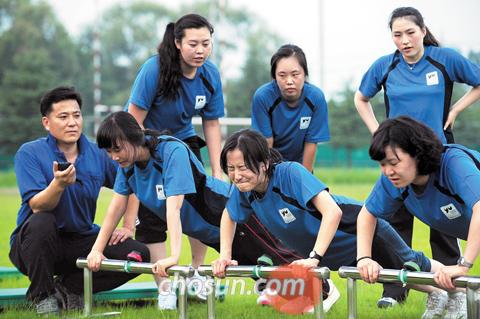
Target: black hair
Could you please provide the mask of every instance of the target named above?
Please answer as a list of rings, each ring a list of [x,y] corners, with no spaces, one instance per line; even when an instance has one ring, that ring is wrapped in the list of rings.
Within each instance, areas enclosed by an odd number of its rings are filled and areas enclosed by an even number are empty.
[[[244,129],[239,131],[238,131],[228,137],[221,152],[220,159],[221,167],[225,174],[228,174],[227,163],[227,153],[236,149],[239,149],[243,154],[245,166],[256,174],[260,174],[260,167],[262,163],[268,168],[266,174],[270,178],[272,175],[275,164],[282,161],[282,157],[278,151],[269,147],[267,141],[263,135],[256,131],[251,129]]]
[[[395,153],[395,148],[399,148],[417,160],[417,171],[419,175],[427,175],[439,169],[441,157],[443,150],[443,145],[432,129],[420,122],[407,116],[401,116],[399,117],[385,120],[379,127],[372,137],[372,142],[369,150],[369,154],[372,159],[376,161],[381,161],[386,158],[385,149],[389,145]]]
[[[180,81],[182,74],[180,59],[180,54],[175,44],[175,40],[181,41],[185,35],[185,29],[194,29],[207,28],[212,35],[214,31],[213,26],[203,17],[197,14],[188,14],[183,16],[174,23],[169,23],[166,28],[163,39],[157,49],[160,63],[160,70],[158,80],[158,84],[157,95],[171,100],[178,97],[178,90],[180,86]]]
[[[414,23],[422,29],[425,28],[426,34],[423,40],[424,45],[436,46],[440,46],[439,42],[433,35],[425,24],[423,17],[420,12],[416,9],[412,7],[399,7],[394,10],[391,14],[389,20],[389,26],[392,31],[392,25],[394,21],[398,18],[404,18],[408,19]]]
[[[272,57],[270,62],[271,66],[270,74],[272,79],[275,79],[276,70],[278,62],[281,59],[291,57],[293,56],[296,57],[300,65],[303,69],[306,77],[308,74],[308,69],[306,57],[302,49],[295,45],[289,44],[285,44],[287,45],[282,45]]]
[[[148,129],[143,130],[135,119],[130,113],[121,111],[110,114],[106,117],[101,124],[98,130],[96,138],[98,147],[102,149],[119,149],[126,142],[136,147],[140,147],[144,146],[148,148],[152,157],[155,152],[156,147],[158,143],[158,139],[156,137],[163,135],[164,132],[160,132]],[[150,136],[154,138],[144,138],[147,136]]]
[[[42,97],[40,101],[40,111],[42,116],[47,116],[52,110],[52,104],[60,102],[66,100],[76,100],[81,110],[82,104],[82,99],[80,95],[73,86],[59,86],[45,93]]]

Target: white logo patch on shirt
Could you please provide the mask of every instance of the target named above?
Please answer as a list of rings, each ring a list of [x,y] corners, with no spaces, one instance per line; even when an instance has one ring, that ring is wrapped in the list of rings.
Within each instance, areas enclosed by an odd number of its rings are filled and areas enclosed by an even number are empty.
[[[461,216],[460,212],[457,209],[452,202],[450,204],[440,207],[440,209],[447,218],[451,220],[457,218]]]
[[[205,106],[206,102],[206,96],[204,95],[197,95],[195,99],[195,109],[201,109]]]
[[[307,129],[309,127],[311,119],[311,117],[301,117],[300,122],[300,129]]]
[[[157,198],[160,200],[165,200],[166,198],[164,191],[164,189],[163,185],[156,185]]]
[[[288,208],[281,208],[283,209],[279,209],[279,213],[282,218],[286,224],[290,223],[296,220],[295,216],[294,216]]]
[[[437,71],[433,71],[426,74],[426,81],[427,85],[431,86],[433,85],[437,85],[439,84],[439,80]]]

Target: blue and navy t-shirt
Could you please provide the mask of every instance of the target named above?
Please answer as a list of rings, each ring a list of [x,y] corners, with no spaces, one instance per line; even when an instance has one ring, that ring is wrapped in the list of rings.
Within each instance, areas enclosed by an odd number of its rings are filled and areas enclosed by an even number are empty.
[[[159,130],[163,130],[167,129],[177,138],[184,140],[195,135],[195,131],[192,124],[192,117],[198,115],[207,120],[217,119],[224,116],[224,104],[220,74],[214,64],[208,60],[200,67],[198,68],[194,78],[190,79],[182,76],[180,80],[180,87],[178,91],[179,95],[174,100],[165,98],[157,95],[158,87],[158,80],[160,69],[158,54],[149,58],[142,66],[137,76],[132,88],[130,97],[126,107],[131,103],[148,112],[144,122],[144,127]]]
[[[252,104],[252,128],[259,131],[267,138],[273,137],[274,142],[273,147],[277,149],[286,160],[302,163],[304,147],[305,142],[313,143],[317,143],[329,140],[328,113],[327,104],[323,92],[317,87],[307,82],[305,82],[301,97],[297,106],[291,107],[282,99],[280,90],[275,80],[261,86],[254,94]]]
[[[112,161],[104,150],[100,150],[96,145],[90,141],[82,134],[77,144],[79,153],[74,164],[76,172],[76,182],[65,188],[56,207],[51,211],[56,217],[56,222],[59,231],[84,235],[90,235],[98,232],[99,226],[94,223],[97,199],[102,185],[112,189],[116,172],[116,163]],[[53,167],[53,161],[66,162],[65,154],[59,150],[55,139],[50,133],[48,136],[23,144],[16,153],[14,167],[22,202],[17,218],[17,227],[12,234],[10,242],[11,244],[15,236],[32,211],[28,203],[31,198],[48,187],[54,178]]]
[[[115,192],[122,195],[127,195],[135,193],[140,202],[164,221],[166,221],[166,201],[167,197],[178,195],[186,195],[180,212],[183,233],[207,243],[219,243],[219,226],[221,215],[229,194],[229,184],[207,175],[202,165],[186,144],[175,138],[168,136],[160,136],[155,156],[150,158],[145,168],[141,168],[136,165],[126,168],[119,168],[114,188]],[[216,216],[210,216],[211,211],[204,208],[210,201],[212,205],[219,205]]]
[[[311,203],[311,199],[322,191],[327,190],[326,186],[300,164],[295,162],[284,162],[276,165],[267,190],[263,197],[256,196],[254,192],[241,192],[235,187],[226,207],[232,220],[239,223],[245,223],[253,212],[258,217],[262,224],[266,226],[270,232],[284,244],[298,252],[306,258],[315,245],[321,222],[321,215]],[[356,259],[356,230],[347,232],[339,228],[334,237],[322,260],[322,264],[332,269],[337,269],[342,265],[351,265]],[[361,207],[361,203],[347,197],[331,195],[340,207],[344,205],[356,205],[356,210],[344,211],[344,215],[352,214],[357,215]],[[357,216],[342,216],[342,222],[345,218],[355,221]]]
[[[363,77],[359,90],[364,96],[371,98],[383,88],[384,92],[388,118],[394,118],[402,115],[406,115],[421,121],[434,130],[443,143],[452,143],[454,139],[449,128],[444,132],[443,127],[449,112],[454,81],[476,87],[480,85],[480,67],[467,59],[452,49],[430,46],[426,46],[423,57],[415,65],[409,65],[398,51],[393,54],[381,57],[370,68]]]
[[[446,150],[442,156],[440,169],[431,174],[425,189],[421,194],[415,193],[411,186],[404,188],[396,188],[383,174],[376,183],[365,204],[369,212],[380,218],[389,218],[403,203],[409,212],[431,227],[448,235],[466,240],[472,216],[472,208],[480,199],[480,172],[475,163],[466,152],[468,152],[480,161],[480,153],[467,149],[460,145],[452,144],[447,146]]]

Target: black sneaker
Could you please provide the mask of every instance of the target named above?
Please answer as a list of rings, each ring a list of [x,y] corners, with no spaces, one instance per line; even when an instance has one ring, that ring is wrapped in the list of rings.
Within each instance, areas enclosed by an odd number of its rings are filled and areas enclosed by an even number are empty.
[[[377,302],[377,307],[380,308],[392,308],[398,305],[399,303],[398,301],[393,298],[389,297],[381,297]]]
[[[51,295],[46,298],[42,300],[35,304],[36,312],[37,314],[41,315],[54,314],[58,314],[60,309],[58,305],[58,301],[55,295]]]
[[[60,302],[62,309],[67,310],[81,310],[84,308],[84,304],[83,295],[79,295],[71,292],[62,284],[60,279],[57,277],[55,280],[55,285],[56,295]]]

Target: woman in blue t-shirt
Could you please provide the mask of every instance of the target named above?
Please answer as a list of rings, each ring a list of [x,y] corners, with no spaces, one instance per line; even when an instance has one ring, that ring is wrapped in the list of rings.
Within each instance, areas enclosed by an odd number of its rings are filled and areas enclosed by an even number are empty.
[[[252,116],[252,128],[258,130],[266,137],[270,147],[277,149],[285,160],[300,162],[310,171],[313,171],[317,143],[329,141],[328,112],[327,105],[323,91],[307,81],[308,73],[307,61],[303,50],[296,45],[288,44],[280,47],[271,59],[271,75],[272,81],[265,84],[258,88],[253,96],[251,112]]]
[[[212,48],[212,36],[214,29],[207,19],[197,14],[187,14],[174,23],[169,23],[166,28],[162,42],[158,45],[158,54],[149,58],[141,67],[133,84],[128,104],[128,112],[132,114],[141,126],[151,129],[170,131],[171,135],[187,143],[192,149],[197,157],[201,158],[200,150],[205,144],[196,134],[192,124],[192,116],[198,116],[202,117],[203,129],[212,169],[213,176],[218,178],[222,176],[219,160],[221,145],[221,136],[219,118],[224,116],[224,103],[220,73],[217,68],[209,59]]]
[[[192,116],[201,116],[213,176],[221,179],[221,170],[219,164],[221,141],[219,118],[224,116],[224,103],[220,75],[216,67],[209,59],[212,48],[212,37],[214,29],[208,20],[198,14],[188,14],[167,25],[161,42],[158,47],[157,54],[146,60],[138,72],[125,109],[133,115],[140,125],[148,129],[161,130],[169,130],[171,135],[185,142],[201,162],[202,159],[200,150],[206,143],[196,134],[192,124]],[[132,230],[136,229],[135,233],[136,239],[146,244],[149,248],[152,256],[160,258],[166,254],[165,244],[167,225],[131,196],[128,210],[122,227],[115,232],[115,238],[119,240],[132,235]],[[197,266],[203,264],[206,246],[190,237],[190,244],[192,251],[192,265]],[[167,308],[175,305],[175,300],[159,297],[159,308]],[[156,277],[156,282],[160,283],[160,278]]]
[[[392,12],[389,23],[393,41],[397,49],[394,53],[383,56],[376,60],[364,75],[359,88],[355,95],[354,101],[359,114],[372,134],[376,131],[379,125],[369,101],[383,88],[387,119],[403,115],[407,115],[420,121],[431,127],[443,143],[454,143],[452,129],[456,118],[461,112],[480,98],[480,67],[450,48],[439,47],[439,43],[424,23],[423,17],[417,9],[409,7],[399,7]],[[431,228],[430,241],[434,258],[446,264],[454,264],[460,254],[456,238],[443,235]],[[413,225],[413,218],[401,207],[398,213],[392,216],[390,221],[407,243],[411,244]],[[401,302],[406,297],[399,290],[387,286],[383,297],[379,302],[379,306],[388,306],[395,303],[394,299]],[[464,83],[473,87],[451,107],[452,90],[455,82]]]
[[[452,278],[466,275],[477,257],[480,249],[480,208],[480,153],[456,144],[443,145],[432,130],[422,123],[408,117],[403,116],[393,119],[389,119],[382,123],[374,134],[369,151],[371,158],[379,162],[383,173],[375,185],[358,217],[358,253],[360,258],[365,257],[357,266],[363,278],[371,283],[377,279],[378,264],[371,257],[371,246],[377,218],[387,218],[398,210],[401,205],[405,206],[408,212],[433,228],[445,234],[467,240],[463,258],[459,258],[455,265],[441,267],[435,274],[435,280],[442,288],[453,289]],[[441,314],[445,307],[450,315],[443,318],[458,318],[452,316],[457,312],[466,316],[465,292],[457,292],[434,296],[437,306],[435,315],[432,308],[432,316]]]
[[[223,214],[221,224],[221,246],[219,259],[213,263],[214,273],[218,276],[224,276],[225,266],[237,264],[232,258],[233,251],[231,246],[236,224],[242,224],[252,215],[256,215],[271,233],[287,246],[299,252],[302,257],[292,263],[310,268],[322,265],[334,270],[343,265],[356,265],[356,237],[357,229],[356,225],[357,215],[361,208],[361,203],[346,197],[330,194],[327,186],[297,162],[282,162],[280,154],[274,149],[269,149],[266,139],[259,133],[253,130],[242,130],[229,137],[226,142],[221,154],[221,167],[235,186]],[[423,271],[430,271],[435,264],[423,255],[410,249],[387,222],[379,219],[376,233],[383,236],[375,236],[374,247],[374,255],[388,268],[400,268],[405,262],[414,260]],[[437,291],[438,289],[424,287],[429,291]]]

